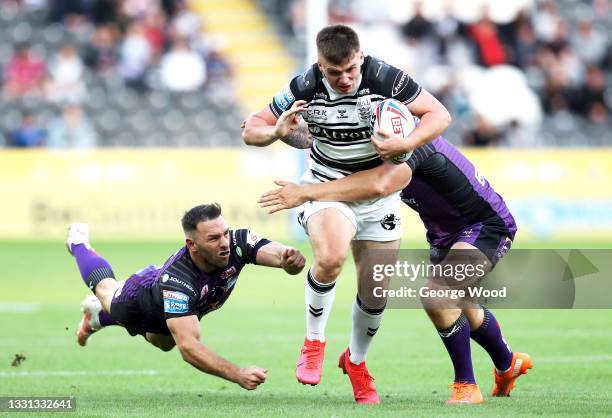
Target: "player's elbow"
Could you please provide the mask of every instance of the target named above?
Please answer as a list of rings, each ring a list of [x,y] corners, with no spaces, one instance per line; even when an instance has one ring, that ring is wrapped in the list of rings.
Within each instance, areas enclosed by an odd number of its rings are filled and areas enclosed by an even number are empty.
[[[452,122],[452,118],[450,114],[446,108],[444,107],[443,106],[439,113],[440,134],[443,132],[449,127]]]
[[[184,342],[177,345],[183,360],[188,363],[193,364],[195,358],[195,354],[197,350],[197,344],[190,342]]]
[[[401,175],[389,178],[382,182],[380,182],[378,187],[379,191],[379,197],[383,197],[402,190],[408,185],[411,179],[411,173]]]
[[[252,134],[250,129],[245,127],[243,131],[241,136],[243,141],[246,145],[254,146],[258,145],[255,140],[255,138]]]

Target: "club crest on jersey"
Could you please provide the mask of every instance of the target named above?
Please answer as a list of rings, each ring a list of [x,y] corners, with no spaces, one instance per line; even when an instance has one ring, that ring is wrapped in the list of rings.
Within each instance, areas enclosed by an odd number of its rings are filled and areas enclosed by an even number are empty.
[[[200,300],[204,299],[207,295],[209,291],[208,283],[207,285],[206,283],[202,288],[200,294]]]
[[[408,84],[407,82],[408,78],[408,76],[405,72],[401,72],[396,75],[393,86],[392,91],[392,97],[394,97],[398,95],[405,89]]]
[[[396,214],[386,214],[380,222],[383,229],[387,230],[391,230],[395,229],[396,226],[400,224],[400,217],[395,215]]]
[[[255,232],[251,231],[250,230],[247,236],[247,244],[252,247],[256,245],[262,238],[262,237]]]
[[[369,97],[359,97],[357,101],[356,106],[358,114],[360,121],[368,123],[373,123],[373,114],[371,105],[371,101]]]

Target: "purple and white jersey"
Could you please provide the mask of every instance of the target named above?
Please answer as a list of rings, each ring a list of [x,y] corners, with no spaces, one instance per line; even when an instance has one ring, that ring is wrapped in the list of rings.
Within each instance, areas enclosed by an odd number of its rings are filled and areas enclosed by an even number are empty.
[[[427,240],[433,247],[447,248],[457,240],[457,235],[471,227],[478,228],[483,225],[492,226],[512,240],[517,230],[515,221],[501,196],[497,194],[486,179],[480,174],[475,166],[456,148],[441,136],[430,143],[416,149],[407,163],[413,171],[412,180],[400,195],[403,202],[418,212],[427,230]],[[476,237],[478,231],[474,231]]]

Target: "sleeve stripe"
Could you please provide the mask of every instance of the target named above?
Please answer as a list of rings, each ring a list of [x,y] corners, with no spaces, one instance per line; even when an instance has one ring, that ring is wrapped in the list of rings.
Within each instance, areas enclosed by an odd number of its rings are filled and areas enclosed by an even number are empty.
[[[266,245],[271,242],[271,241],[265,238],[261,238],[259,242],[253,247],[253,264],[257,264],[256,261],[256,257],[259,250],[259,249],[265,245]]]

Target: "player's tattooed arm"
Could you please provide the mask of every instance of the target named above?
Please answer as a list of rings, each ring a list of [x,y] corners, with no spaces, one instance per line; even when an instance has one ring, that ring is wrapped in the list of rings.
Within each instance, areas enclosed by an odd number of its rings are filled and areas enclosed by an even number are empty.
[[[295,148],[302,149],[307,149],[311,147],[312,143],[312,138],[308,130],[307,124],[303,123],[285,137],[280,139],[285,143]]]

